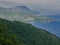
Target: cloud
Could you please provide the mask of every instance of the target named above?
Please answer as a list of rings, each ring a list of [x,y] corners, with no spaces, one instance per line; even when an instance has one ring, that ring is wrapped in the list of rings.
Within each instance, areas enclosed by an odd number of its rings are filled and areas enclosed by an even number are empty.
[[[37,10],[41,10],[49,12],[55,12],[53,13],[57,12],[60,12],[60,0],[0,0],[0,1],[4,1],[15,2],[19,4],[28,5],[30,8],[31,6],[31,9]]]
[[[30,0],[0,0],[0,1],[4,1],[15,2],[21,4],[27,4],[31,2]]]
[[[39,6],[41,5],[45,8],[48,7],[46,8],[56,9],[60,9],[60,0],[0,0],[1,1],[6,1],[15,2],[21,4],[35,4]]]

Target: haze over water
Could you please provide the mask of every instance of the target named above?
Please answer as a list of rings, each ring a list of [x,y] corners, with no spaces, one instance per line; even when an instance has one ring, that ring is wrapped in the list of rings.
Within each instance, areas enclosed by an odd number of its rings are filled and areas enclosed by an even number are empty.
[[[51,33],[56,35],[56,36],[60,37],[60,16],[56,15],[57,16],[53,15],[51,16],[47,16],[54,19],[57,19],[59,21],[49,22],[35,22],[31,24],[38,28],[40,28],[46,30]]]

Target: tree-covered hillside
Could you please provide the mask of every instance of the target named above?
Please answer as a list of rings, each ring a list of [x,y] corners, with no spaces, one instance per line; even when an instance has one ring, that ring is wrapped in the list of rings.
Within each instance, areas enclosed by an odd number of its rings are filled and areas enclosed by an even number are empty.
[[[0,19],[0,45],[60,45],[60,39],[54,35],[42,29],[39,29],[35,27],[30,24],[26,24],[21,22],[14,21],[10,21],[2,19]]]

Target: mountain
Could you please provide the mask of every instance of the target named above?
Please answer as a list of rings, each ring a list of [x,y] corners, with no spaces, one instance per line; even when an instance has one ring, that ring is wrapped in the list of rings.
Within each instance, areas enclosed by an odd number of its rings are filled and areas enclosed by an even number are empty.
[[[17,7],[9,8],[8,7],[9,11],[17,13],[23,15],[29,15],[34,14],[31,9],[30,9],[26,6],[15,6]]]
[[[60,45],[60,38],[59,38],[53,34],[50,33],[42,29],[39,29],[35,27],[30,24],[28,24],[16,21],[7,21],[9,20],[0,19],[0,45]]]
[[[5,8],[9,8],[7,10],[11,11],[9,10],[11,9],[15,11],[14,9],[17,9],[15,8],[19,9],[18,12],[20,9],[20,13],[22,11],[22,12],[27,13],[33,13],[31,14],[35,13],[36,14],[37,13],[38,15],[38,12],[30,10],[28,7],[24,6],[21,5],[23,4],[18,4],[14,2],[2,1],[0,1],[0,7]],[[21,10],[21,9],[22,9],[23,10]],[[24,10],[25,10],[25,11],[24,12]],[[26,10],[27,10],[27,11],[26,12]]]
[[[25,14],[26,13],[27,14],[31,14],[29,15],[34,14],[40,14],[40,12],[35,11],[31,10],[28,6],[15,6],[17,7],[10,8],[8,8],[14,12],[17,11],[15,12],[19,12]]]
[[[17,13],[19,15],[27,15],[38,14],[37,12],[30,9],[26,6],[15,6],[17,7],[9,8],[0,7],[0,14],[4,15],[8,15],[8,13],[14,13],[12,14],[16,13],[15,14]],[[4,10],[5,9],[7,10]],[[2,12],[2,13],[1,14],[1,12]]]
[[[24,11],[22,12],[27,11],[32,11],[26,6],[18,6],[11,8],[7,8],[12,11],[14,10],[15,11]]]
[[[14,8],[19,8],[23,10],[27,10],[28,12],[28,10],[35,14],[40,14],[40,12],[34,11],[29,8],[30,7],[24,6],[17,6]]]
[[[38,13],[32,10],[26,6],[15,6],[17,7],[10,8],[6,8],[0,7],[0,18],[11,20],[13,20],[25,22],[36,22],[34,21],[43,22],[53,22],[55,20],[50,18],[49,18],[45,16],[39,16],[37,15]],[[41,14],[40,13],[40,15],[41,15]]]
[[[16,6],[16,8],[19,8],[25,10],[31,10],[26,6]]]

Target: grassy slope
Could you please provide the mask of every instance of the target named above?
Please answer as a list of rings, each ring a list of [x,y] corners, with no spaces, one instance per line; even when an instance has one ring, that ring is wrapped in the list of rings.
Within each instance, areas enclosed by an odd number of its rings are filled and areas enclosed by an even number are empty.
[[[44,29],[36,29],[38,28],[31,26],[33,25],[23,23],[21,22],[17,22],[15,21],[13,22],[2,19],[0,19],[0,45],[60,45],[60,39],[54,35],[48,32],[43,30]]]

